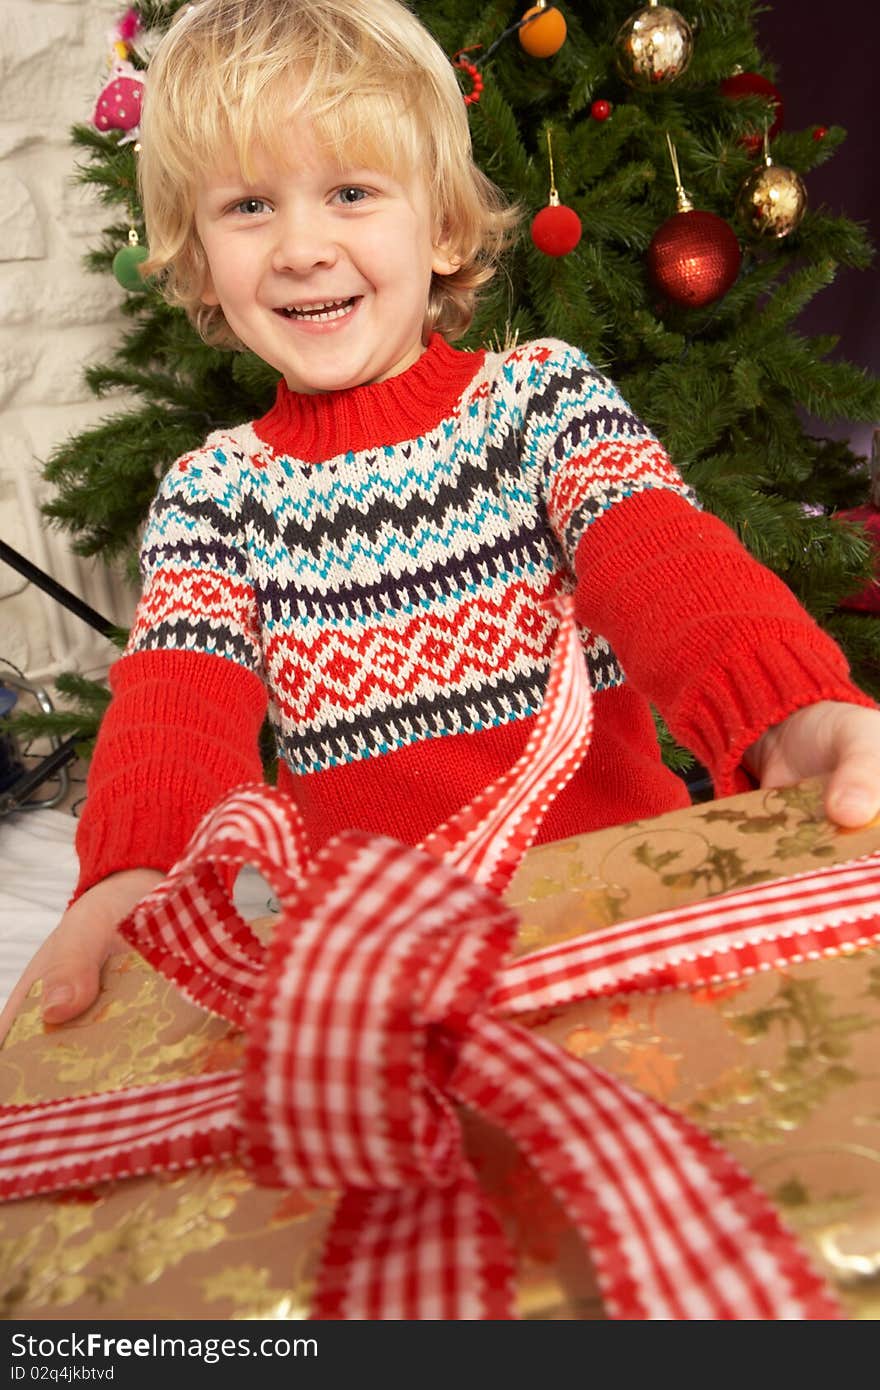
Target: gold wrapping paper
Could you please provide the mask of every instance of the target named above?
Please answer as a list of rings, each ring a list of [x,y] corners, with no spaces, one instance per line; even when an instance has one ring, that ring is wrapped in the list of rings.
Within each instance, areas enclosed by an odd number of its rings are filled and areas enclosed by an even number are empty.
[[[834,1287],[850,1318],[880,1317],[880,952],[874,949],[709,988],[595,1001],[535,1015],[529,1026],[574,1053],[598,1063],[694,1119],[727,1145],[773,1199]],[[233,1165],[211,1170],[131,1181],[0,1206],[0,1301],[5,1319],[299,1319],[308,1317],[310,1293],[334,1194],[261,1190]],[[528,854],[507,896],[521,916],[518,951],[749,884],[864,855],[880,846],[880,824],[852,833],[826,823],[817,784],[788,790],[748,794],[538,848]],[[0,1102],[11,1104],[139,1084],[234,1065],[241,1039],[228,1024],[193,1007],[135,954],[118,954],[106,966],[103,995],[81,1020],[54,1030],[43,1027],[35,988],[0,1055]],[[603,1313],[590,1263],[554,1200],[507,1140],[465,1115],[468,1151],[517,1249],[519,1315],[543,1319],[601,1318]]]

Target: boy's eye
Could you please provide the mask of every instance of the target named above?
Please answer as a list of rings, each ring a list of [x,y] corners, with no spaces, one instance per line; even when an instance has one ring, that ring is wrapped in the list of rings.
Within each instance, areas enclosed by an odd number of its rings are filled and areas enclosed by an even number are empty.
[[[254,197],[250,197],[242,200],[235,204],[233,211],[248,215],[256,215],[261,213],[266,210],[268,206],[264,200]]]
[[[349,205],[353,205],[360,202],[369,196],[364,189],[356,186],[349,186],[338,190],[337,196],[343,204]]]

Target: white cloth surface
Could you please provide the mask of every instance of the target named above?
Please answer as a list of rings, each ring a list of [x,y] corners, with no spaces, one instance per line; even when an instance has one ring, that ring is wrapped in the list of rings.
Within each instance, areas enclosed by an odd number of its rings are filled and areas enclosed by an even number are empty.
[[[0,1002],[5,1002],[22,971],[38,946],[55,927],[66,906],[77,879],[77,861],[73,842],[77,821],[70,814],[50,809],[42,811],[21,812],[0,819]]]
[[[70,813],[50,809],[20,813],[0,818],[0,1007],[5,1002],[21,973],[36,950],[58,923],[76,883],[78,868],[74,845],[77,820]],[[245,868],[236,882],[235,903],[246,919],[265,915],[272,903],[270,888],[254,869]]]

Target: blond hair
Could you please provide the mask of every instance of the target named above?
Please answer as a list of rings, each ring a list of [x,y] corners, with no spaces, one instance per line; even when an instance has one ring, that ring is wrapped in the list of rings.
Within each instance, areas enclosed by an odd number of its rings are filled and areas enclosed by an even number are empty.
[[[201,303],[207,265],[195,227],[194,208],[199,169],[218,167],[231,142],[246,177],[257,147],[288,164],[283,135],[293,115],[306,112],[320,140],[340,157],[395,174],[425,174],[443,245],[461,263],[451,276],[433,275],[424,332],[435,329],[451,339],[462,335],[472,320],[477,290],[491,279],[520,214],[473,163],[467,111],[452,63],[413,14],[398,0],[201,0],[179,12],[149,63],[141,131],[139,177],[150,255],[142,271],[157,275],[167,300],[183,307],[207,342],[240,347],[219,307]]]

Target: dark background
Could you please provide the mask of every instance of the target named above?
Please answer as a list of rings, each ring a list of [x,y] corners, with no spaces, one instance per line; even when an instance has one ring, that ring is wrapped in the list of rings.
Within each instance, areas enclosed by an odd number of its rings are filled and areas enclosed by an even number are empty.
[[[823,207],[866,225],[875,247],[880,246],[880,181],[876,138],[880,105],[880,7],[875,0],[839,0],[838,5],[811,0],[777,0],[758,20],[759,44],[768,61],[776,67],[776,84],[784,100],[784,129],[795,131],[819,125],[844,127],[848,138],[832,158],[805,178],[811,208]],[[880,270],[876,256],[869,270],[841,269],[833,285],[819,293],[798,319],[798,328],[806,334],[836,333],[841,338],[834,355],[880,375]],[[848,439],[857,454],[870,454],[872,423],[841,422],[809,422],[812,434]]]

